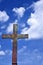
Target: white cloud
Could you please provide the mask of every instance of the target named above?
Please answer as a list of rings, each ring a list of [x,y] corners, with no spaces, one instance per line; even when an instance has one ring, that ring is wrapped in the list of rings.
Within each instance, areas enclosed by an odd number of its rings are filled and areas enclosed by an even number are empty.
[[[27,20],[27,24],[30,25],[30,28],[27,28],[27,27],[23,29],[21,33],[26,34],[24,33],[29,34],[29,39],[32,39],[43,38],[43,0],[39,0],[41,1],[36,1],[38,2],[34,3],[34,11],[36,12],[32,13],[31,12],[31,17]],[[23,32],[23,30],[24,30],[24,31]]]
[[[12,33],[13,31],[13,24],[17,24],[18,22],[18,20],[16,20],[12,23],[10,23],[6,30],[7,33]]]
[[[13,32],[13,23],[10,23],[8,27],[7,28],[6,32],[9,33]]]
[[[19,51],[18,49],[18,53],[21,54],[27,47],[28,46],[23,46]]]
[[[0,21],[5,22],[9,19],[9,17],[7,13],[5,12],[7,11],[0,11]]]
[[[17,18],[14,22],[14,24],[17,24],[18,22]]]
[[[1,50],[0,52],[0,56],[3,55],[12,55],[12,50],[4,50],[6,51]]]
[[[5,52],[4,51],[0,51],[0,55],[5,55]]]
[[[34,6],[34,3],[33,3],[28,7],[25,9],[28,10]]]
[[[23,23],[21,27],[25,27],[25,23]]]
[[[25,23],[20,23],[22,24],[17,24],[22,28],[26,27],[25,26]]]
[[[17,17],[22,17],[24,15],[25,9],[24,7],[19,7],[21,8],[13,8],[13,11],[19,16]]]
[[[3,29],[7,26],[4,25],[0,28]]]
[[[12,50],[5,50],[5,53],[9,55],[12,55]]]

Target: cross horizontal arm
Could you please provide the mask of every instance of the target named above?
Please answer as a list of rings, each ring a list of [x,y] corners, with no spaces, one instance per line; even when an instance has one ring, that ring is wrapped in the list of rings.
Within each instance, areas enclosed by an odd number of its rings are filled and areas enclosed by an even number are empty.
[[[9,34],[2,34],[2,38],[4,39],[8,38],[12,39],[14,36],[15,35]]]
[[[3,34],[2,37],[4,39],[8,38],[10,39],[19,38],[17,39],[24,38],[28,38],[28,34]]]
[[[28,34],[18,34],[17,37],[18,39],[23,38],[28,38]]]

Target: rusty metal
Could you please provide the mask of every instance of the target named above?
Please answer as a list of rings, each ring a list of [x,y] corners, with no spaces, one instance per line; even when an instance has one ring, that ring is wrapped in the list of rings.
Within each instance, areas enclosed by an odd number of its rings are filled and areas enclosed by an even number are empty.
[[[28,34],[18,34],[17,37],[18,39],[23,38],[28,38]]]
[[[13,47],[12,51],[13,49],[12,54],[12,63],[13,65],[17,64],[17,39],[14,39],[13,42]]]
[[[2,34],[2,38],[5,39],[7,38],[8,40],[8,38],[13,39],[12,52],[12,65],[17,65],[17,39],[24,38],[22,39],[27,38],[28,38],[28,34],[17,34],[17,30],[18,26],[19,25],[15,24],[13,26],[13,34]]]

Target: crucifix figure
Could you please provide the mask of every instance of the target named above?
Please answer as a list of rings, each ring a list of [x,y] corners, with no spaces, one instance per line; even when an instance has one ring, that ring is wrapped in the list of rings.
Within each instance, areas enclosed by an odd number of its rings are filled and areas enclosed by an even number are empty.
[[[13,47],[12,52],[12,65],[17,65],[17,39],[24,38],[28,38],[28,34],[17,34],[17,30],[18,26],[17,24],[13,24],[13,34],[2,34],[2,38],[5,39],[9,39],[7,38],[12,39],[13,39],[13,46],[12,49]]]

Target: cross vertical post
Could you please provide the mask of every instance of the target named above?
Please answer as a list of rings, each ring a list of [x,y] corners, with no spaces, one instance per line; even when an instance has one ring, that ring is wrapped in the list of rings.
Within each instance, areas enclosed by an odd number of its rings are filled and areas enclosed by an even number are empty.
[[[12,57],[12,65],[17,65],[17,28],[18,28],[17,24],[15,25],[14,23],[13,28],[13,33],[15,36],[15,38],[13,40],[13,46]]]

